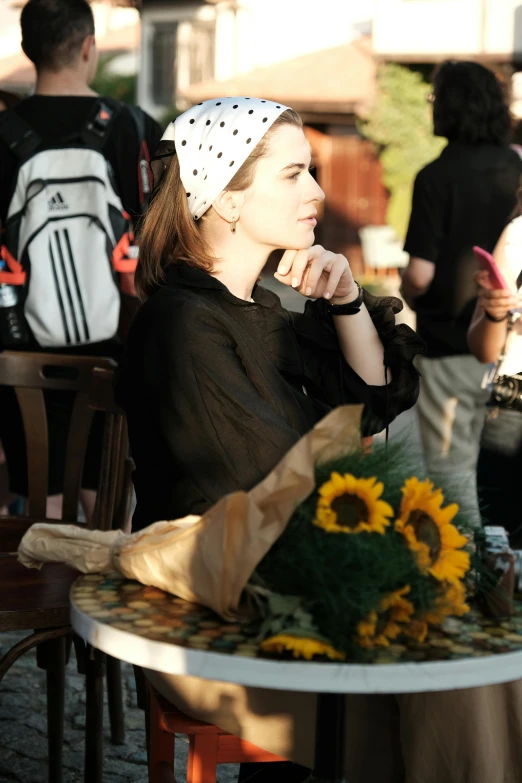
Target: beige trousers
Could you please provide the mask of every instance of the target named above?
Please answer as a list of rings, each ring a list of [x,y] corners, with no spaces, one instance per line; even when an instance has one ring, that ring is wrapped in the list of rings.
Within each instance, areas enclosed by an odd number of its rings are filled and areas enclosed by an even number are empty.
[[[522,681],[509,684],[457,691],[411,695],[348,696],[346,700],[345,752],[346,756],[345,774],[349,783],[522,783]],[[188,677],[170,676],[147,670],[146,675],[164,696],[186,713],[216,725],[262,748],[307,767],[313,767],[316,696],[311,694],[252,688]]]
[[[435,484],[440,483],[451,491],[451,500],[459,503],[473,522],[480,523],[477,495],[476,472],[480,438],[485,416],[485,406],[489,393],[481,387],[488,366],[478,362],[472,355],[437,358],[418,357],[417,366],[421,374],[420,391],[417,408],[419,426],[428,475]]]

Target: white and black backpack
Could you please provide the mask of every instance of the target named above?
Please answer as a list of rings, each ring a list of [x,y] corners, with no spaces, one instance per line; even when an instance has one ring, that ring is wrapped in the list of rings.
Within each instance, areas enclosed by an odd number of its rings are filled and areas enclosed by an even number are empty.
[[[5,267],[0,273],[0,284],[15,286],[18,294],[15,308],[0,307],[0,332],[4,347],[18,347],[35,342],[44,348],[65,348],[111,340],[117,335],[120,312],[120,276],[134,273],[137,261],[128,252],[133,240],[129,214],[125,211],[115,186],[113,172],[103,152],[115,118],[123,107],[118,103],[102,98],[80,132],[52,146],[44,145],[36,132],[12,110],[0,116],[0,135],[20,161],[3,234],[0,253]],[[142,111],[130,106],[141,140],[141,155],[144,150],[144,124]],[[141,180],[140,194],[144,193]]]

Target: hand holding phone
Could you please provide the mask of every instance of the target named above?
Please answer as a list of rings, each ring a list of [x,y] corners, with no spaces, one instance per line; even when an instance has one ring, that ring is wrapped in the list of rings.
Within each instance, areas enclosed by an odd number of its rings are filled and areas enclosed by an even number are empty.
[[[484,310],[488,320],[501,322],[506,320],[509,314],[515,312],[520,306],[519,296],[513,292],[505,280],[491,254],[479,247],[473,247],[475,256],[482,270],[476,274],[476,281],[479,286],[478,304]]]
[[[511,292],[511,290],[500,271],[492,255],[488,252],[478,246],[474,246],[473,250],[475,257],[479,264],[482,270],[488,272],[490,284],[496,290],[504,289],[505,290]]]

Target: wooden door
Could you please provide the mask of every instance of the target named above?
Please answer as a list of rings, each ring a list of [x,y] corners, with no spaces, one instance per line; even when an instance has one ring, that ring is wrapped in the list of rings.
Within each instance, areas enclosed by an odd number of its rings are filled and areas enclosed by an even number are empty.
[[[306,134],[312,148],[313,159],[317,169],[317,179],[326,196],[322,212],[322,218],[316,233],[317,241],[328,249],[346,255],[349,259],[355,275],[360,274],[364,270],[358,231],[362,226],[384,224],[388,196],[381,177],[381,166],[372,144],[356,136],[332,136],[307,127]]]

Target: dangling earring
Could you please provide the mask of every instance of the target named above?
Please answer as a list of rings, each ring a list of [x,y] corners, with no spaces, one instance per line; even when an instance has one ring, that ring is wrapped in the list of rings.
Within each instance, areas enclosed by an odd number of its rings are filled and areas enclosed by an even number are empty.
[[[230,226],[231,233],[236,233],[236,231],[237,217],[236,219],[232,219]]]

